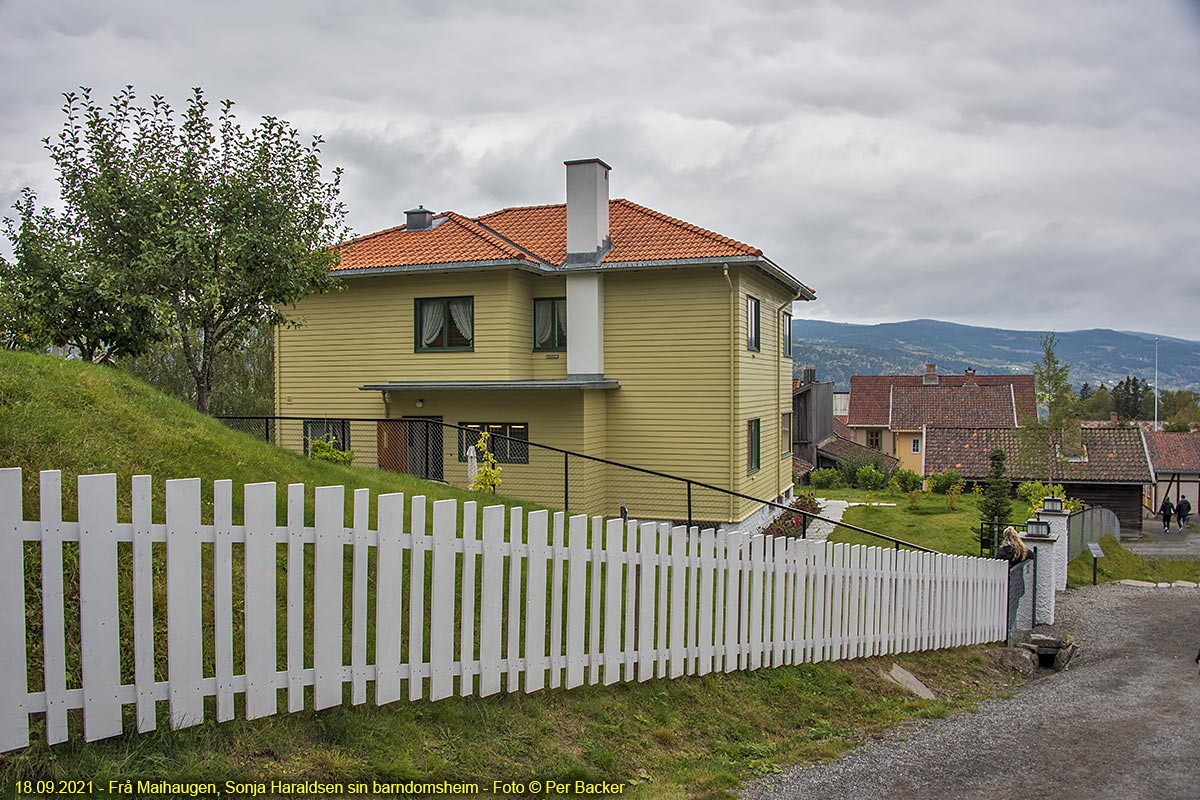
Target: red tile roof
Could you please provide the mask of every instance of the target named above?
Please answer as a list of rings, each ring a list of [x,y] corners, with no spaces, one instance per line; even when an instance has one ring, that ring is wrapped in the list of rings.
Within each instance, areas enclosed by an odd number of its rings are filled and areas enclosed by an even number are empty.
[[[871,462],[886,472],[893,470],[899,463],[899,459],[875,449],[859,444],[851,439],[835,434],[818,444],[818,454],[839,462],[846,460]]]
[[[1156,472],[1200,472],[1200,433],[1183,433],[1150,432],[1146,434],[1152,465]]]
[[[345,244],[337,271],[489,261],[524,261],[544,267],[556,267],[566,260],[566,205],[561,204],[504,209],[470,219],[449,211],[435,216],[432,229],[410,231],[403,225],[355,239]],[[749,258],[766,262],[776,269],[781,269],[762,254],[761,250],[624,199],[610,200],[609,221],[611,247],[601,260],[604,265],[637,262],[668,262],[692,259]]]
[[[910,431],[919,430],[926,426],[953,427],[1009,427],[1017,424],[1011,385],[964,384],[928,386],[897,385],[892,388],[890,429],[894,431]]]
[[[925,475],[931,475],[953,468],[969,480],[985,479],[990,466],[989,454],[996,446],[1006,452],[1006,472],[1012,480],[1045,480],[1047,467],[1054,471],[1054,482],[1089,482],[1151,483],[1152,479],[1141,431],[1135,428],[1080,428],[1080,440],[1085,458],[1078,460],[1058,458],[1049,463],[1026,452],[1020,431],[1010,428],[931,428],[927,428],[925,440]]]
[[[1033,375],[938,375],[937,385],[924,385],[924,375],[872,376],[852,376],[850,382],[848,424],[852,426],[868,426],[901,430],[918,430],[924,425],[961,425],[982,427],[1013,424],[1012,415],[1014,398],[1018,418],[1037,415]],[[974,396],[981,402],[977,412],[972,412],[967,399]],[[1007,411],[1002,420],[999,407],[1004,401],[1003,395],[1007,395]],[[972,395],[972,385],[980,391]],[[906,427],[897,427],[897,420]]]

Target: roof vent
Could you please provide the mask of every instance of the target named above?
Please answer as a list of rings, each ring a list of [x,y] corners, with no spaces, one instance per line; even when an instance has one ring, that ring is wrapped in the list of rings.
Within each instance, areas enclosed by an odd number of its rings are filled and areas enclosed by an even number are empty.
[[[969,367],[964,370],[964,375],[968,377],[973,377],[976,375],[976,371],[973,367]]]
[[[406,230],[410,231],[423,230],[429,230],[432,226],[433,211],[424,209],[423,205],[419,205],[416,209],[411,209],[405,212],[406,216]]]
[[[939,378],[936,369],[936,364],[932,363],[927,363],[925,366],[925,373],[923,377],[923,385],[939,385]]]
[[[815,382],[816,378],[816,369],[813,367],[804,367],[802,373],[802,384],[810,384]]]

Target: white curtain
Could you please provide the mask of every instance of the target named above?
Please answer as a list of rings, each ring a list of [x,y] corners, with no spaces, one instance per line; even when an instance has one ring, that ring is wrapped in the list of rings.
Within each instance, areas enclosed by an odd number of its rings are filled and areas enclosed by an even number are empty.
[[[566,306],[566,299],[561,299],[554,302],[555,309],[557,314],[558,339],[558,343],[561,347],[566,345],[567,337]]]
[[[455,326],[468,342],[473,341],[473,324],[472,303],[471,299],[455,299],[449,301],[450,315]]]
[[[421,305],[422,316],[421,323],[421,343],[423,347],[427,347],[440,339],[445,322],[445,307],[439,302],[427,302]]]
[[[553,307],[552,302],[546,301],[535,302],[535,341],[537,348],[549,346],[553,330],[553,321],[552,317]]]

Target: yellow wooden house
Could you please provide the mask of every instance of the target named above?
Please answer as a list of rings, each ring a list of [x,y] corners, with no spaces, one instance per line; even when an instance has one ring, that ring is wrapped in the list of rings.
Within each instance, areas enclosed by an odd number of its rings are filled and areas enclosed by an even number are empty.
[[[707,483],[760,499],[788,498],[791,491],[791,308],[793,301],[815,299],[813,291],[753,247],[623,199],[609,199],[609,166],[597,158],[566,162],[566,204],[510,208],[475,217],[418,208],[406,213],[405,224],[353,240],[344,247],[336,272],[344,288],[301,301],[293,313],[303,324],[276,331],[276,414],[298,430],[279,439],[304,447],[312,437],[331,433],[363,464],[385,466],[464,486],[470,436],[455,428],[428,427],[441,433],[415,438],[394,420],[425,419],[494,433],[505,481],[503,491],[522,497],[521,486],[534,487],[528,499],[563,507],[560,454],[519,444],[524,440]],[[623,501],[632,517],[682,519],[679,493],[669,498],[660,480],[594,462],[571,464],[570,511],[615,515]],[[762,504],[713,492],[697,492],[693,519],[741,523],[759,510]]]

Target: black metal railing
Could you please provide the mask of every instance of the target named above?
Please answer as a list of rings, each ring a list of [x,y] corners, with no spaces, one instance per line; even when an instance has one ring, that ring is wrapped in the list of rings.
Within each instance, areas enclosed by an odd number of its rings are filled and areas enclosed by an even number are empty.
[[[993,556],[999,548],[1003,538],[1003,532],[1010,526],[1020,532],[1027,531],[1027,523],[1002,522],[995,520],[991,522],[980,521],[978,528],[978,537],[980,545],[980,557],[984,557],[986,553]]]
[[[927,552],[937,551],[782,503],[738,492],[706,482],[527,440],[518,425],[496,424],[489,431],[489,448],[501,470],[497,493],[568,511],[662,521],[706,527],[741,518],[761,507],[799,516],[801,538],[814,521],[822,521],[902,547]],[[484,426],[456,425],[435,419],[415,417],[398,418],[217,416],[229,427],[284,448],[307,455],[312,440],[328,436],[336,449],[354,451],[354,462],[462,487],[470,488],[469,457],[465,449],[477,443]],[[792,468],[790,452],[786,458],[789,472]]]

